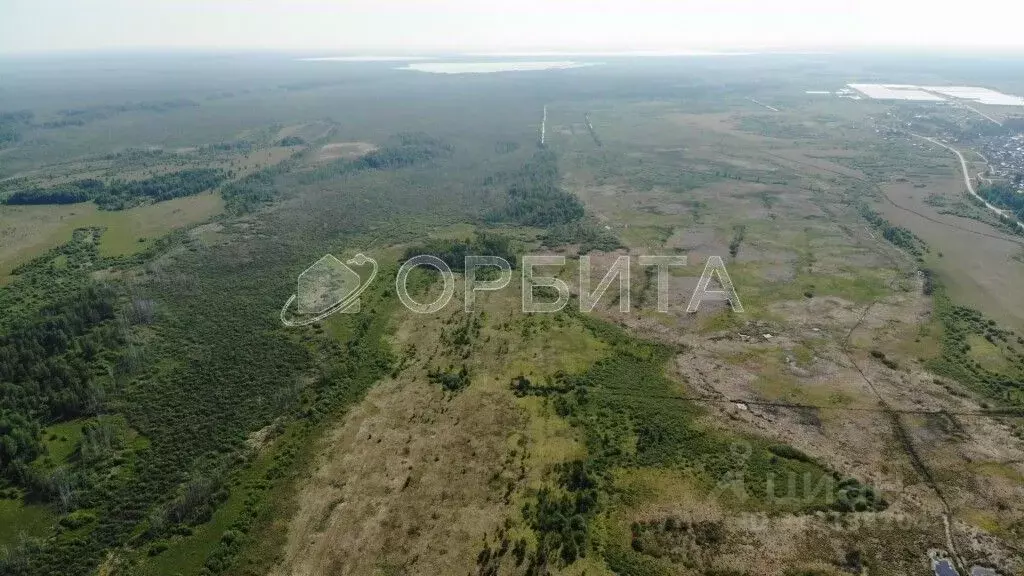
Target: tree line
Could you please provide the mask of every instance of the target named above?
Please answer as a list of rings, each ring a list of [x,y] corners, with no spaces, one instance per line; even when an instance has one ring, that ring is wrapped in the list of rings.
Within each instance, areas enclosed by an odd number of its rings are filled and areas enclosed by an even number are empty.
[[[1018,220],[1024,220],[1024,193],[1017,192],[1010,184],[995,183],[990,185],[982,186],[978,192],[980,196],[989,202],[999,207],[1010,210]]]
[[[50,188],[33,188],[13,192],[5,202],[10,205],[69,204],[93,201],[103,210],[120,210],[139,205],[147,201],[159,202],[181,197],[194,195],[218,186],[228,178],[227,173],[220,169],[201,168],[203,169],[189,169],[167,174],[162,174],[148,179],[135,181],[115,180],[108,184],[96,179],[84,179]]]
[[[173,99],[175,100],[128,102],[116,105],[105,105],[81,108],[64,109],[57,112],[57,118],[37,125],[43,128],[59,128],[69,126],[82,126],[90,122],[105,119],[122,113],[142,111],[155,112],[163,112],[180,108],[197,107],[199,103],[186,99]]]

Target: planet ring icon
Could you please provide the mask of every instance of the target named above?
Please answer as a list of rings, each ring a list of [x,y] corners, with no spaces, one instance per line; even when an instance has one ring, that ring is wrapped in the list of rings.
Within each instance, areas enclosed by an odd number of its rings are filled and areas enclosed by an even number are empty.
[[[319,321],[335,313],[344,311],[358,305],[360,295],[365,291],[374,280],[378,272],[378,265],[375,260],[359,252],[351,259],[343,263],[331,255],[327,255],[300,275],[300,290],[289,298],[281,309],[280,316],[281,321],[285,326],[292,327],[305,326]],[[318,310],[312,317],[297,319],[289,318],[288,310],[303,292],[303,277],[317,268],[331,267],[338,268],[354,277],[359,283],[358,287],[349,292],[345,297],[322,310]],[[358,266],[371,265],[372,270],[368,279],[364,283],[360,280],[358,275],[345,264]],[[300,314],[304,303],[300,300]]]

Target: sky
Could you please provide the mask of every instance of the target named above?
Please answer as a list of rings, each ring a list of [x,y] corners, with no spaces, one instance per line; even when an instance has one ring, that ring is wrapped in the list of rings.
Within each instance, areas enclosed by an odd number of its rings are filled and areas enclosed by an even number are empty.
[[[300,50],[326,54],[385,54],[424,51],[489,52],[568,51],[805,50],[859,48],[1023,49],[1024,3],[1014,0],[975,0],[964,3],[910,0],[303,0],[0,0],[0,54],[20,53],[154,49],[222,49]]]

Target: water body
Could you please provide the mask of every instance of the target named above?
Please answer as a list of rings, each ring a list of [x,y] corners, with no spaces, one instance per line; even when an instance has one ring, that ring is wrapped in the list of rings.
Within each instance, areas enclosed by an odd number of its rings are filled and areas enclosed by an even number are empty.
[[[482,57],[539,57],[543,58],[560,57],[681,57],[742,56],[756,55],[760,52],[731,52],[697,51],[595,51],[591,52],[557,51],[511,52],[484,52],[467,54],[467,56]]]
[[[958,572],[956,571],[948,560],[939,560],[935,565],[934,570],[935,576],[959,576]]]
[[[504,62],[498,61],[496,62],[444,62],[412,63],[397,69],[442,74],[473,74],[515,71],[532,71],[569,69],[597,65],[596,63],[586,63],[571,61],[518,61]]]
[[[424,60],[429,59],[422,56],[385,56],[363,55],[361,56],[341,56],[301,58],[300,61],[322,61],[345,62],[400,62]]]

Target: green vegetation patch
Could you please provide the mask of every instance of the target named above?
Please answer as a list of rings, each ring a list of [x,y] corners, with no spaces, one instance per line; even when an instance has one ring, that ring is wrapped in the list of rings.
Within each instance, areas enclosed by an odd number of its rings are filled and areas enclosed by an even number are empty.
[[[909,229],[892,225],[882,215],[863,203],[860,207],[860,213],[869,223],[882,232],[883,237],[889,242],[911,254],[920,263],[924,263],[924,256],[930,251],[926,243]]]
[[[607,228],[592,220],[583,220],[554,226],[541,236],[541,240],[544,245],[550,247],[555,247],[563,245],[579,244],[579,254],[585,254],[592,251],[613,251],[624,247],[619,239]]]
[[[521,169],[509,174],[500,174],[488,180],[488,184],[499,184],[504,186],[507,196],[505,205],[490,215],[491,221],[510,221],[526,226],[549,227],[576,221],[584,216],[584,207],[577,197],[561,189],[559,181],[559,170],[556,155],[548,149],[537,152]]]
[[[13,192],[6,200],[6,204],[13,205],[61,204],[71,204],[93,201],[103,210],[121,210],[142,204],[147,201],[158,202],[186,196],[191,196],[216,187],[227,179],[227,173],[219,169],[204,168],[202,169],[191,169],[155,176],[146,180],[134,181],[115,180],[109,184],[96,179],[83,179],[53,188],[34,188]]]
[[[1001,405],[1016,408],[1024,407],[1024,337],[1011,330],[1000,327],[995,320],[989,319],[974,309],[953,304],[939,284],[933,290],[935,311],[943,325],[941,355],[927,360],[926,366],[936,374],[949,378],[978,392],[984,397]]]
[[[675,392],[677,386],[663,375],[664,364],[673,356],[670,347],[632,339],[616,327],[583,315],[581,319],[594,335],[611,345],[610,355],[596,362],[590,369],[576,376],[560,374],[550,381],[538,385],[521,376],[511,384],[517,396],[535,395],[549,398],[558,414],[581,432],[587,449],[587,458],[562,464],[555,471],[553,485],[541,488],[523,508],[523,516],[537,535],[537,547],[526,559],[536,569],[568,564],[598,547],[608,566],[617,573],[660,574],[666,566],[654,557],[661,538],[673,538],[672,534],[653,535],[642,527],[633,526],[633,547],[625,548],[617,541],[605,541],[593,531],[603,512],[616,505],[620,498],[614,479],[616,470],[641,468],[678,470],[694,478],[697,485],[728,507],[743,510],[806,512],[824,510],[843,512],[886,509],[887,503],[872,490],[851,479],[844,480],[798,450],[756,439],[733,437],[695,425],[701,410]]]
[[[322,165],[303,173],[300,178],[300,183],[309,184],[329,180],[345,174],[369,170],[395,170],[451,156],[455,148],[444,140],[422,133],[401,133],[394,136],[383,146],[356,159],[341,159]]]
[[[412,246],[406,250],[402,259],[404,261],[419,255],[430,255],[438,257],[443,261],[454,271],[461,272],[465,270],[465,257],[470,256],[495,256],[505,259],[514,268],[517,263],[517,252],[513,239],[503,235],[483,232],[472,238],[460,240],[452,239],[429,239],[425,243]]]

